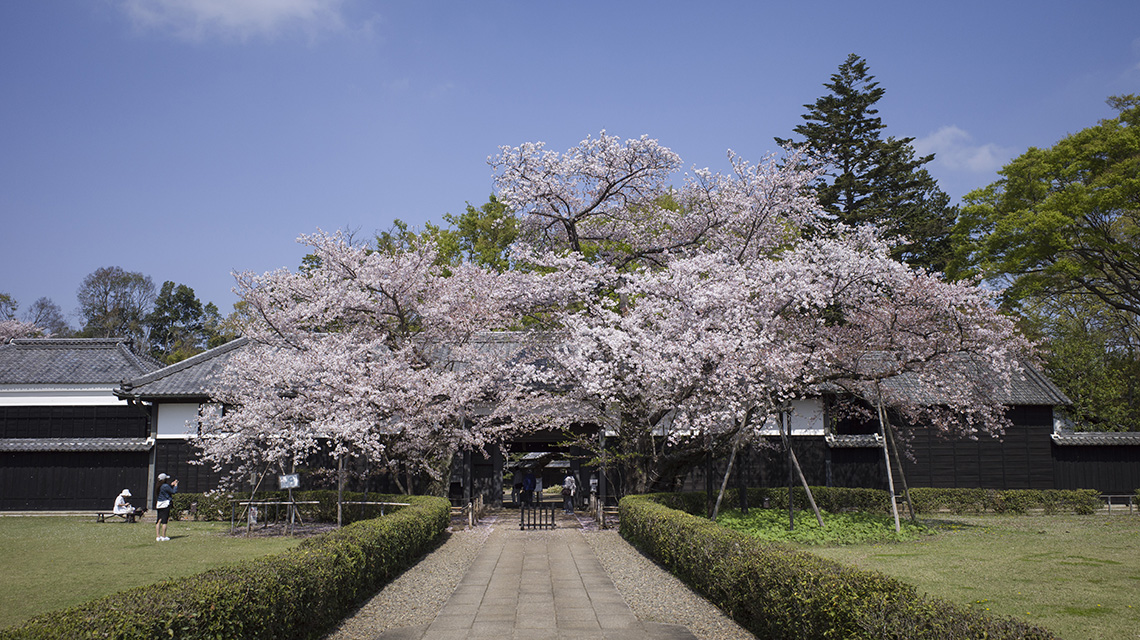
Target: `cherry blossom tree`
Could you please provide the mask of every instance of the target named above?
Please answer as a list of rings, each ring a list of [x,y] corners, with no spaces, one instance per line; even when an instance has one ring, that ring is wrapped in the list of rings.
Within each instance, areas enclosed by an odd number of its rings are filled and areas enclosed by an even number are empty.
[[[0,345],[4,345],[16,339],[41,337],[43,334],[43,330],[35,324],[13,319],[0,321]]]
[[[805,372],[796,342],[775,340],[787,328],[780,312],[799,295],[771,257],[797,239],[801,229],[822,223],[804,189],[816,176],[803,162],[779,163],[773,158],[754,166],[729,153],[733,171],[727,176],[696,168],[678,191],[667,187],[665,179],[681,165],[679,157],[648,138],[623,142],[604,133],[563,154],[546,152],[540,143],[507,148],[492,163],[498,173],[499,199],[522,214],[522,236],[537,251],[570,251],[614,266],[615,271],[589,288],[590,296],[548,318],[563,338],[550,343],[538,366],[515,369],[520,389],[551,388],[565,404],[545,417],[549,424],[588,422],[604,424],[616,434],[629,491],[646,491],[690,469],[697,459],[766,416]],[[506,401],[499,407],[504,416],[536,415],[524,406]]]
[[[228,407],[224,413],[203,419],[203,434],[224,436],[202,438],[206,459],[247,474],[261,465],[288,465],[327,445],[335,456],[364,456],[379,464],[427,472],[437,478],[457,447],[481,447],[493,436],[497,427],[469,421],[496,375],[499,356],[480,341],[481,332],[506,326],[518,319],[523,303],[532,297],[529,275],[511,272],[500,274],[467,263],[450,266],[443,274],[430,244],[396,252],[373,252],[346,242],[343,236],[319,233],[299,240],[313,249],[305,270],[237,275],[248,318],[242,332],[254,343],[233,359],[217,399]]]
[[[1016,373],[1025,344],[976,287],[949,284],[890,259],[890,248],[871,227],[804,234],[832,223],[820,215],[805,188],[817,175],[802,162],[770,158],[754,166],[730,154],[733,171],[724,175],[697,168],[675,189],[667,185],[681,165],[677,155],[648,137],[623,142],[604,133],[561,155],[538,144],[504,147],[492,163],[501,202],[520,214],[520,237],[502,274],[461,260],[440,267],[430,240],[372,252],[335,235],[302,236],[312,250],[303,270],[237,276],[249,318],[242,332],[254,342],[226,371],[225,412],[203,421],[206,458],[249,472],[260,465],[287,465],[326,445],[338,456],[365,456],[381,464],[424,471],[437,477],[455,449],[481,447],[500,440],[511,430],[590,423],[617,433],[616,446],[598,450],[622,467],[627,492],[667,488],[705,455],[732,451],[792,400],[836,388],[949,433],[1002,429],[1001,389]]]
[[[948,437],[976,438],[980,431],[1000,437],[1008,423],[1006,412],[1010,384],[1021,372],[1032,352],[1031,345],[1016,329],[1011,319],[998,313],[994,293],[965,282],[950,283],[933,274],[909,268],[889,257],[890,246],[874,238],[870,227],[841,243],[822,242],[815,260],[836,266],[826,276],[846,285],[842,296],[830,301],[827,310],[833,324],[827,336],[829,382],[845,392],[848,397],[872,408],[880,425],[891,496],[895,493],[890,457],[892,449],[900,472],[902,468],[888,411],[900,416],[904,426],[930,428]],[[854,249],[860,252],[861,260],[843,259]],[[892,511],[898,528],[898,514],[892,498]]]
[[[800,227],[818,223],[818,210],[805,188],[817,175],[795,151],[791,162],[777,163],[773,156],[754,166],[728,152],[734,171],[727,176],[695,168],[678,191],[667,183],[682,166],[680,157],[648,136],[623,141],[602,131],[598,138],[588,138],[563,154],[545,150],[543,143],[529,143],[514,147],[504,146],[492,161],[498,200],[521,216],[520,239],[544,250],[577,252],[588,258],[604,260],[620,269],[631,264],[663,264],[672,258],[728,247],[741,257],[755,256],[796,235]]]
[[[1007,384],[1027,346],[976,287],[950,285],[889,258],[890,249],[870,226],[852,230],[835,225],[830,239],[801,240],[801,230],[826,224],[803,194],[815,175],[798,162],[747,164],[733,157],[734,172],[726,176],[696,169],[680,190],[666,189],[664,175],[680,166],[678,158],[647,138],[622,142],[603,134],[562,155],[544,151],[540,144],[505,149],[495,161],[501,200],[523,215],[522,227],[537,248],[552,252],[572,250],[613,265],[620,273],[587,288],[594,294],[550,317],[563,339],[551,342],[539,365],[516,369],[519,386],[536,398],[535,389],[548,389],[545,419],[553,423],[594,421],[619,435],[616,456],[623,465],[628,492],[665,488],[704,453],[738,441],[795,398],[818,393],[829,380],[864,398],[876,381],[897,384],[905,372],[924,393],[883,397],[882,403],[950,434],[982,428],[1000,433],[1004,419],[996,388]],[[505,414],[536,416],[524,407],[504,402]],[[892,365],[869,370],[866,364],[887,359]]]

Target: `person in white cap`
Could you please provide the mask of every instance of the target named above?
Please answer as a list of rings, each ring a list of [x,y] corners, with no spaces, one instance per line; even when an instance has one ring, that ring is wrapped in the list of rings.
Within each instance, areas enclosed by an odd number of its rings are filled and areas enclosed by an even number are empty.
[[[127,522],[135,522],[135,517],[144,514],[146,509],[135,509],[126,499],[132,495],[128,489],[124,489],[116,498],[113,509],[113,513],[124,516]]]
[[[178,479],[171,479],[169,475],[162,473],[158,475],[158,479],[162,484],[159,489],[157,500],[155,504],[157,517],[156,522],[156,541],[168,541],[171,539],[166,536],[167,525],[169,517],[170,507],[173,499],[173,495],[177,493]]]

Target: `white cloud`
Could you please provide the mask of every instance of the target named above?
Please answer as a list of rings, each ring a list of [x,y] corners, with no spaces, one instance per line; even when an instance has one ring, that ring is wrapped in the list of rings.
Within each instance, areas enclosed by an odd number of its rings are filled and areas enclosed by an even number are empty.
[[[991,143],[976,145],[972,136],[966,131],[955,126],[945,126],[926,136],[915,140],[912,144],[918,155],[936,154],[934,163],[953,171],[963,171],[973,173],[991,173],[1001,168],[1015,153],[1011,150]]]
[[[311,36],[318,32],[344,29],[341,7],[344,0],[121,0],[121,7],[138,27],[167,31],[185,39],[198,40],[211,36],[234,37],[242,39],[259,36],[272,38],[286,31],[297,29]]]

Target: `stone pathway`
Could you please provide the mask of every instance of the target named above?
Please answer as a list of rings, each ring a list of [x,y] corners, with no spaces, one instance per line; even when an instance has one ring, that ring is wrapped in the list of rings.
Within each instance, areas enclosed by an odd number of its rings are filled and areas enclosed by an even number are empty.
[[[639,621],[625,602],[580,532],[576,518],[560,516],[557,529],[521,531],[503,521],[492,533],[448,601],[430,624],[386,631],[377,640],[464,640],[482,638],[543,640],[697,640],[684,626]]]

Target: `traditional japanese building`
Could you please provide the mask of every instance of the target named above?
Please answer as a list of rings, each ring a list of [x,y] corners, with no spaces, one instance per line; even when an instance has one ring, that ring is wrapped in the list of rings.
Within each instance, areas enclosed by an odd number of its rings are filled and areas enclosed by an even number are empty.
[[[218,488],[219,477],[209,465],[195,464],[197,457],[191,442],[198,437],[198,418],[204,407],[212,403],[220,374],[236,352],[248,343],[247,339],[240,338],[177,363],[124,382],[114,393],[117,398],[148,415],[151,436],[155,442],[153,461],[155,472],[162,472],[179,479],[179,490],[185,492],[203,492]]]
[[[145,411],[122,402],[113,393],[124,382],[160,368],[160,364],[132,352],[128,341],[117,339],[19,339],[0,347],[0,510],[109,510],[116,496],[126,487],[143,500],[149,493],[155,474],[149,473],[155,442]]]
[[[248,341],[242,338],[166,367],[132,353],[126,341],[105,339],[25,339],[0,347],[0,510],[105,510],[123,488],[130,488],[140,503],[153,501],[155,477],[160,471],[179,478],[181,491],[200,492],[218,488],[220,478],[209,465],[194,464],[198,417],[204,406],[213,403],[223,369]],[[913,456],[902,461],[910,486],[1060,489],[1089,488],[1108,494],[1130,494],[1140,486],[1140,433],[1074,432],[1062,416],[1068,399],[1042,374],[1029,369],[1014,384],[1006,401],[1012,425],[1000,439],[981,434],[976,440],[942,438],[923,428],[911,429],[907,445]],[[831,399],[826,394],[796,402],[788,419],[794,447],[808,481],[816,485],[882,487],[886,485],[885,461],[877,424],[836,418],[830,408]],[[613,501],[615,487],[606,485],[595,469],[582,467],[581,451],[561,447],[563,433],[535,431],[500,446],[456,455],[449,494],[460,503],[482,494],[486,504],[499,504],[510,491],[513,473],[530,463],[547,485],[557,482],[568,470],[576,473],[583,488],[600,479],[600,489]],[[743,453],[732,485],[777,486],[787,483],[786,458],[778,445]],[[689,476],[687,489],[705,489],[713,479],[719,487],[724,461],[716,461]],[[507,334],[488,336],[486,349],[514,352],[518,347]],[[585,422],[576,426],[579,435],[598,432]],[[775,445],[780,439],[772,427],[765,436]],[[392,490],[375,484],[370,490]],[[905,379],[887,383],[906,386]]]

